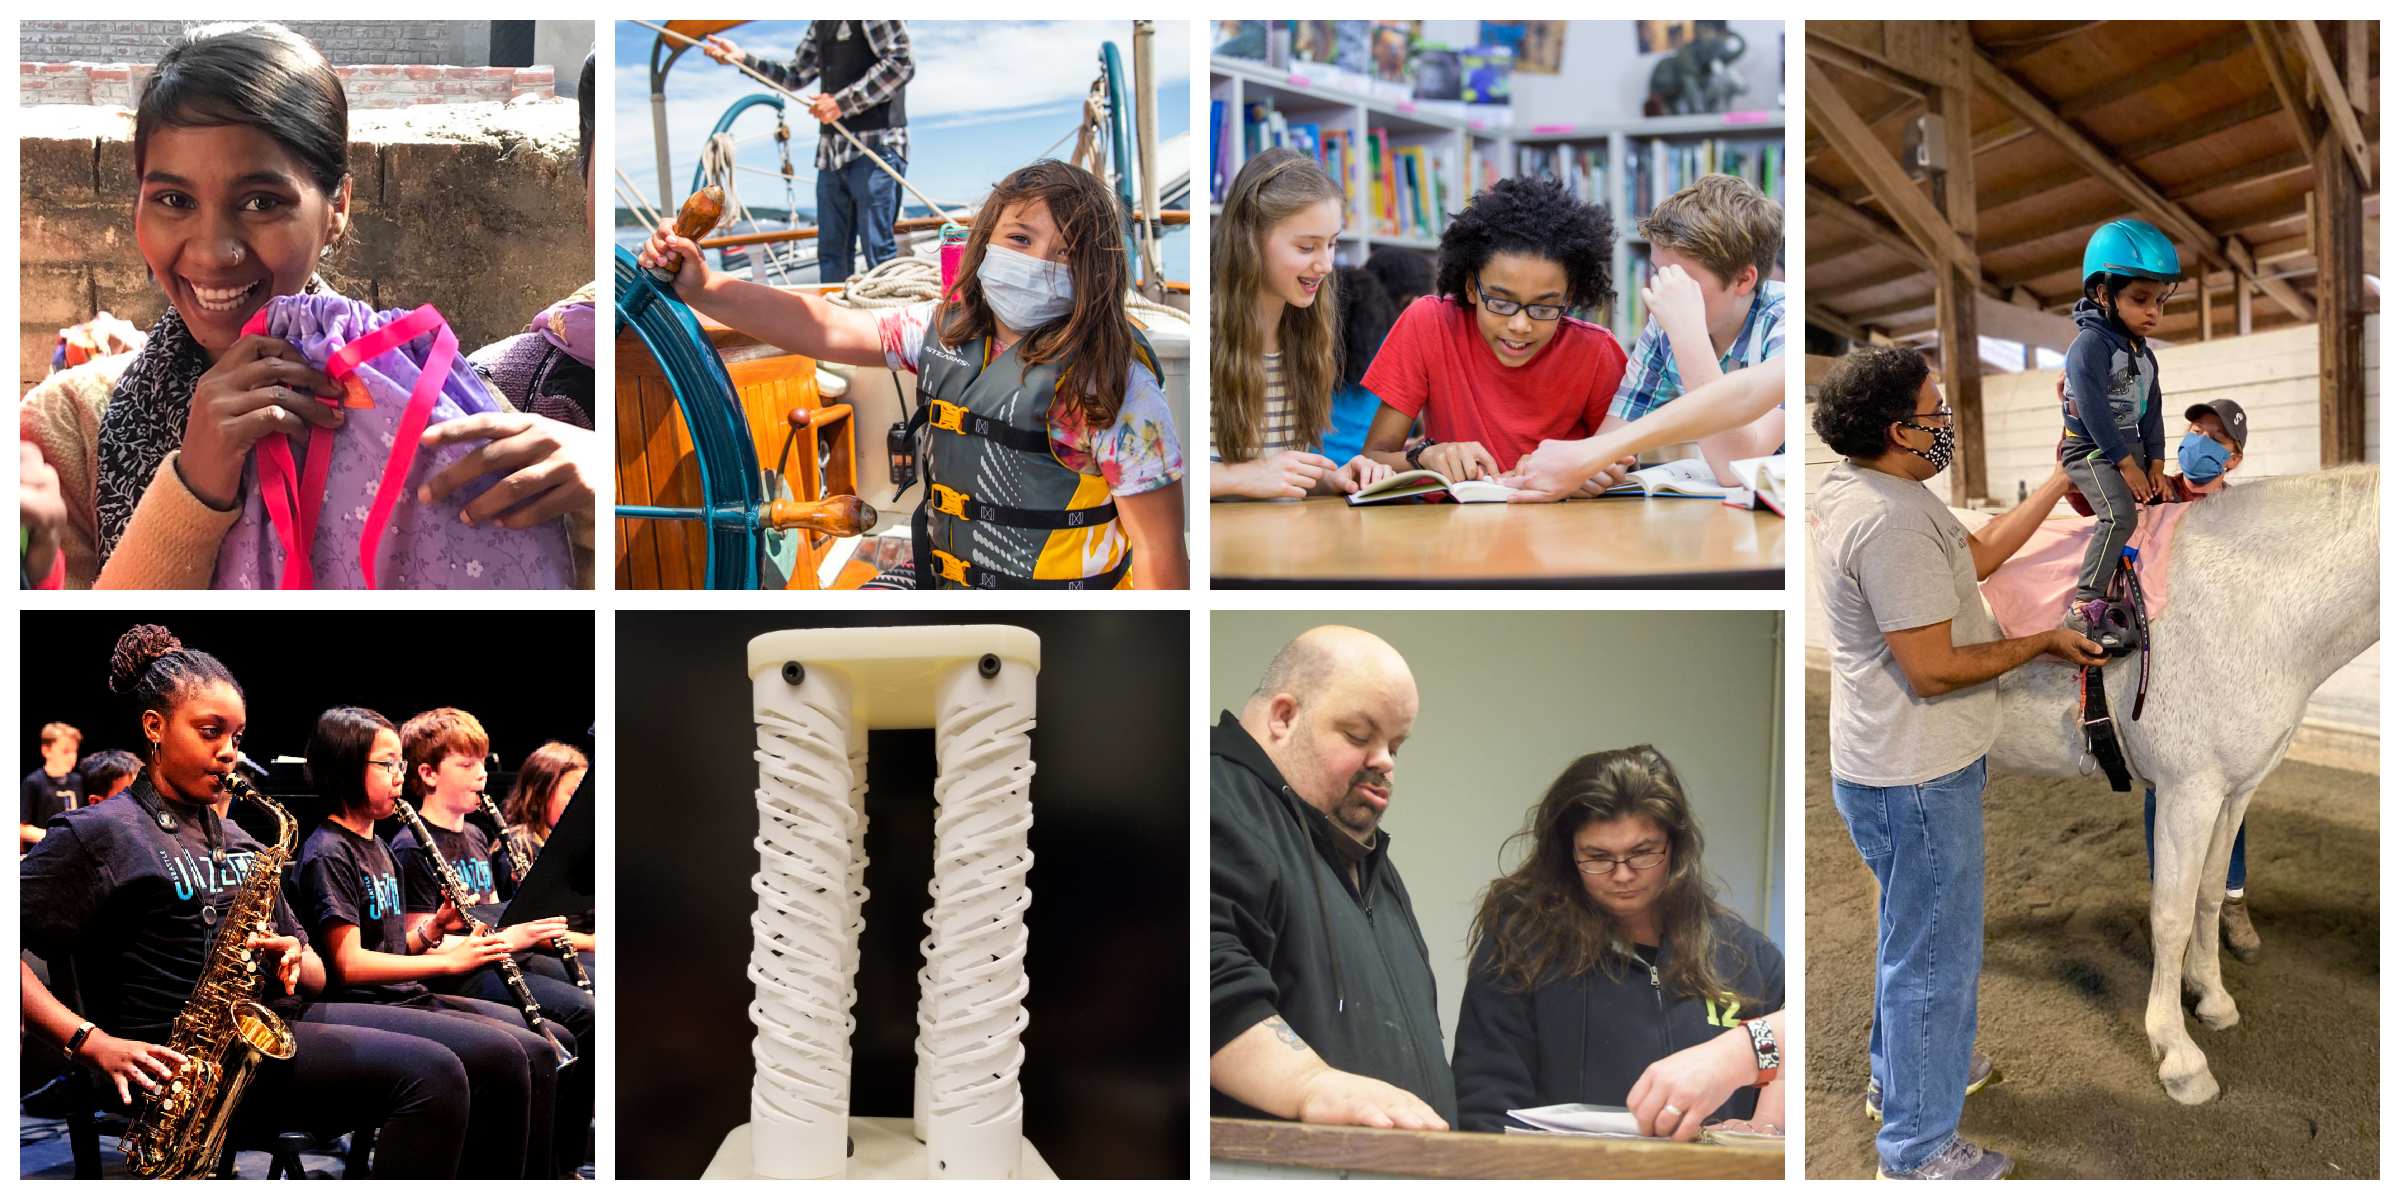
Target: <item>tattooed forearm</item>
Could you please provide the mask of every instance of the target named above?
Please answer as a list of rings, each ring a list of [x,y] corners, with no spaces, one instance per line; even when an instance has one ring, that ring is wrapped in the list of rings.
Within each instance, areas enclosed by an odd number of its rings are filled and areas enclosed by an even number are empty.
[[[1271,1017],[1264,1022],[1270,1030],[1291,1049],[1302,1052],[1308,1052],[1309,1048],[1297,1033],[1278,1017]]]

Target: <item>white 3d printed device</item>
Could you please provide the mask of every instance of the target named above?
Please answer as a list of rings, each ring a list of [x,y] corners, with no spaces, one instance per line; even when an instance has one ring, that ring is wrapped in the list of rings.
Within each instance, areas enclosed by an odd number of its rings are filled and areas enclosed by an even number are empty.
[[[759,857],[749,977],[755,985],[751,1124],[732,1133],[708,1173],[790,1179],[888,1173],[923,1178],[1047,1177],[1047,1166],[1022,1136],[1021,1043],[1025,1011],[1031,760],[1039,638],[1011,625],[795,630],[758,636],[747,648],[757,730]],[[931,727],[936,734],[935,859],[919,980],[912,1142],[899,1138],[896,1122],[850,1118],[851,1049],[864,889],[868,731]],[[845,1157],[852,1137],[859,1145],[855,1163]]]

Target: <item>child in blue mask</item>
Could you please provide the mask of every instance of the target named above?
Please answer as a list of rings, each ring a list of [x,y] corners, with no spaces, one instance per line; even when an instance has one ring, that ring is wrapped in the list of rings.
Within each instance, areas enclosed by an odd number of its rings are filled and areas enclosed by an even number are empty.
[[[2120,552],[2136,526],[2137,504],[2149,502],[2166,486],[2158,361],[2147,343],[2180,276],[2179,256],[2172,242],[2147,221],[2120,219],[2101,226],[2087,242],[2083,265],[2084,296],[2072,311],[2080,332],[2067,351],[2060,461],[2095,513],[2096,526],[2064,624],[2070,630],[2094,639],[2112,654],[2126,649],[2118,636],[2102,628],[2103,597]]]

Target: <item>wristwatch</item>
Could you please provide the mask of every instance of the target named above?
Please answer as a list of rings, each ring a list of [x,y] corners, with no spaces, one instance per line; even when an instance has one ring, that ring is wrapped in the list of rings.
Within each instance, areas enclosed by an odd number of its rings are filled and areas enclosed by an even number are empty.
[[[75,1058],[82,1046],[96,1030],[96,1025],[86,1020],[64,1044],[64,1051],[70,1059]]]
[[[1781,1067],[1781,1050],[1769,1021],[1763,1018],[1748,1020],[1744,1025],[1750,1037],[1760,1074],[1754,1086],[1762,1086],[1772,1082],[1779,1076]]]
[[[1406,451],[1404,457],[1412,469],[1424,469],[1421,459],[1422,455],[1428,450],[1439,443],[1431,440],[1427,440]]]

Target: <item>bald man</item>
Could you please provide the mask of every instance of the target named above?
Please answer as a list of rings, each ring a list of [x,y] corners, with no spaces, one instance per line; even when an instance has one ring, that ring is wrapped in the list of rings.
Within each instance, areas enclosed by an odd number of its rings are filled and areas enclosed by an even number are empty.
[[[1418,692],[1407,664],[1389,644],[1362,630],[1329,625],[1308,631],[1278,652],[1241,714],[1223,713],[1211,744],[1211,1082],[1213,1115],[1416,1129],[1446,1129],[1457,1120],[1454,1085],[1444,1050],[1433,973],[1409,896],[1389,855],[1390,835],[1379,826],[1393,793],[1395,757],[1418,715]]]

